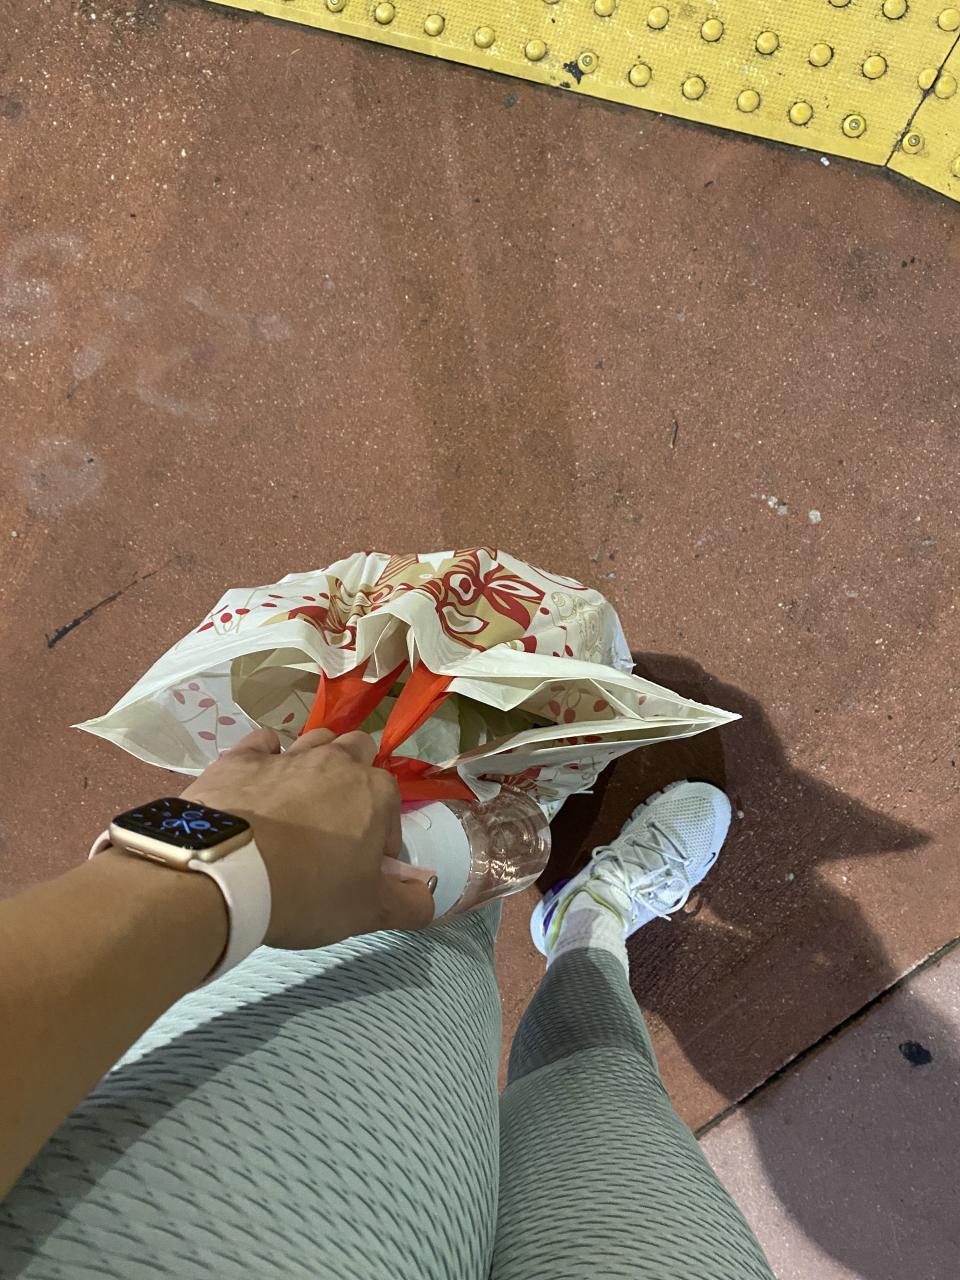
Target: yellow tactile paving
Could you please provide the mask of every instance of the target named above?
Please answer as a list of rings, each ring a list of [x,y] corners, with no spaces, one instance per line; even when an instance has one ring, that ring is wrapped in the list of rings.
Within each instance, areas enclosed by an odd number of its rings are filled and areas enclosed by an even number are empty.
[[[646,109],[889,167],[960,200],[960,9],[942,0],[770,0],[682,0],[661,5],[639,0],[372,0],[218,0],[240,8],[475,66]]]
[[[960,199],[960,130],[957,125],[960,114],[960,40],[943,65],[936,71],[931,65],[924,87],[928,90],[904,133],[896,150],[888,162],[889,167],[956,199]]]

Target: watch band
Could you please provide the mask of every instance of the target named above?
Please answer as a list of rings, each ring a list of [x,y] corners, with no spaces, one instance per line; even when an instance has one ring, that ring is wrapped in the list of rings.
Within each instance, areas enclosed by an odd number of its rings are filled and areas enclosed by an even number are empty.
[[[207,862],[194,858],[188,864],[188,870],[202,872],[215,881],[226,903],[228,915],[228,935],[226,947],[217,964],[201,985],[209,984],[238,964],[262,944],[269,925],[271,910],[270,882],[264,862],[253,838],[243,847],[214,862]],[[92,858],[114,844],[108,829],[99,835],[87,857]],[[137,856],[135,849],[130,856]]]

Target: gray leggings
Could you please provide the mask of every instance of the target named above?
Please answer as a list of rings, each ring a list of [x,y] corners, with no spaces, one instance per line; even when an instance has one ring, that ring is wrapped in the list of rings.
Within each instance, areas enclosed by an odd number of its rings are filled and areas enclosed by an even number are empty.
[[[58,1132],[0,1207],[0,1275],[38,1280],[102,1278],[403,1280],[772,1280],[757,1243],[665,1096],[642,1018],[617,959],[597,950],[569,953],[552,965],[528,1009],[513,1045],[508,1089],[497,1097],[500,1012],[492,959],[497,912],[490,908],[414,935],[380,934],[319,952],[286,953],[262,949],[216,985],[187,997],[157,1023]]]

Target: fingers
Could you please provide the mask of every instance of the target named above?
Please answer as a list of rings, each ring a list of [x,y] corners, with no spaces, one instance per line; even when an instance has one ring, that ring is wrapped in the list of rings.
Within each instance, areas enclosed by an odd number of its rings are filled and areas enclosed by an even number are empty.
[[[371,765],[377,753],[376,743],[370,735],[359,731],[355,731],[338,737],[330,729],[318,728],[309,731],[301,736],[286,750],[285,755],[289,756],[334,743],[359,764]],[[245,737],[231,751],[235,752],[246,751],[274,754],[280,752],[280,741],[275,732],[269,729],[258,729]]]
[[[336,746],[347,754],[359,764],[371,766],[377,754],[377,744],[369,734],[359,731],[355,731],[340,736],[335,739]]]
[[[310,750],[316,747],[328,745],[335,740],[335,734],[330,730],[322,728],[311,730],[297,738],[284,755],[289,756]]]
[[[233,747],[222,755],[232,755],[246,752],[260,754],[278,754],[280,750],[280,741],[277,735],[273,730],[265,728],[258,728],[243,738]]]
[[[392,857],[383,857],[381,864],[381,871],[383,875],[402,880],[414,880],[428,884],[437,874],[429,868],[422,868]]]
[[[422,928],[431,923],[434,917],[434,900],[426,884],[421,881],[399,879],[392,876],[383,876],[381,882],[381,928],[410,930]]]
[[[285,752],[286,756],[305,753],[317,747],[334,746],[356,763],[369,769],[372,765],[378,750],[375,740],[366,732],[356,731],[337,736],[330,730],[320,728],[305,733]],[[402,845],[400,814],[401,810],[399,790],[395,777],[385,770],[376,767],[373,771],[375,779],[379,813],[383,820],[383,844],[381,852],[392,859],[400,852]],[[323,758],[317,757],[318,762]]]
[[[386,820],[382,852],[391,862],[399,856],[402,846],[401,815],[401,802],[399,789],[396,778],[385,770],[376,768],[377,784],[383,793],[383,815]]]

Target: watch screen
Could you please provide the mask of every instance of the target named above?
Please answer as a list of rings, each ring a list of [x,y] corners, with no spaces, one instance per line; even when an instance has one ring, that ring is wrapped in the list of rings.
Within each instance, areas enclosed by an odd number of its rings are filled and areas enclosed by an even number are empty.
[[[126,812],[114,819],[114,826],[155,838],[180,848],[205,851],[249,829],[249,824],[241,818],[180,798],[165,798]]]

